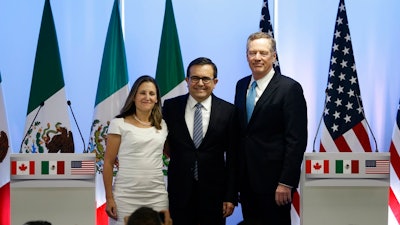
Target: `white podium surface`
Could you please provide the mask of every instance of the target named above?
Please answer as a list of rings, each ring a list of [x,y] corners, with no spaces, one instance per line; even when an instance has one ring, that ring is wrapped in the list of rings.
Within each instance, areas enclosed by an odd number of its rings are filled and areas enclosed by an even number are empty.
[[[390,153],[305,153],[300,183],[301,199],[301,225],[386,225],[388,222],[388,194],[390,183]]]
[[[45,220],[55,225],[94,225],[96,220],[95,185],[95,154],[55,153],[48,153],[46,154],[11,154],[10,160],[11,164],[10,196],[11,204],[11,225],[22,225],[28,221],[37,220]]]

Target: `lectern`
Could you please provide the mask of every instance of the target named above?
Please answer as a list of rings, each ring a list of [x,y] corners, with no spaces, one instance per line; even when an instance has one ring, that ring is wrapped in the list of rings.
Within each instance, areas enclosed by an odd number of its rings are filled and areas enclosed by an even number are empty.
[[[301,225],[384,225],[388,223],[388,194],[390,183],[390,153],[305,153],[300,183],[301,193]]]
[[[47,154],[11,154],[10,158],[11,174],[10,180],[11,222],[12,225],[21,225],[28,221],[35,220],[45,220],[55,225],[95,225],[95,212],[96,208],[95,197],[95,154],[53,153]]]

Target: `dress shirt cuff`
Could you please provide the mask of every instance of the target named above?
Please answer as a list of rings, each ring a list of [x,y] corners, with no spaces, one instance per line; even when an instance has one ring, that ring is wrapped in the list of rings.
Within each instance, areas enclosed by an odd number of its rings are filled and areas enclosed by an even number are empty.
[[[278,184],[292,189],[293,187],[289,185],[279,182]]]

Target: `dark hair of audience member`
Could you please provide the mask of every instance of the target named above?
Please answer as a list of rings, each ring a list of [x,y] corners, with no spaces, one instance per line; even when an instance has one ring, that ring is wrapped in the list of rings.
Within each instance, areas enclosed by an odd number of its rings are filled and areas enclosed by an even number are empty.
[[[52,225],[50,222],[41,220],[36,220],[38,221],[29,221],[24,224],[25,225]]]
[[[127,225],[162,225],[159,215],[159,213],[151,208],[147,207],[141,207],[136,210],[130,215],[128,220]]]

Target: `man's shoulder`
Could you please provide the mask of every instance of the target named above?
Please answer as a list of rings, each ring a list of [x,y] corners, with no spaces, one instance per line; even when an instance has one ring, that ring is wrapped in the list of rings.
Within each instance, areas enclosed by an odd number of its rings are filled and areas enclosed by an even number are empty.
[[[184,95],[181,95],[167,99],[165,99],[164,104],[164,105],[166,104],[170,104],[180,102],[186,99],[187,99],[187,94],[182,94]]]
[[[248,83],[250,81],[251,77],[251,75],[248,75],[242,78],[237,81],[237,84],[245,82],[246,83]]]
[[[278,73],[275,74],[277,78],[278,79],[284,82],[290,83],[294,83],[298,84],[300,83],[293,78],[286,75]]]
[[[235,107],[234,104],[231,103],[223,99],[218,97],[213,94],[212,96],[213,102],[214,102],[223,106],[224,107],[233,108]]]

